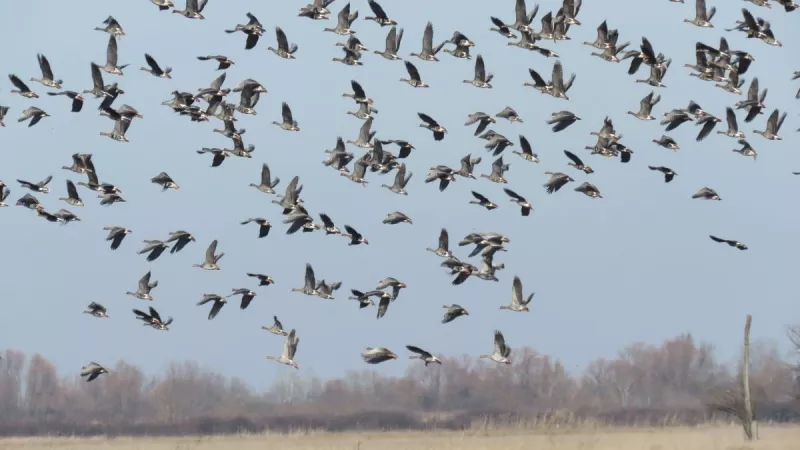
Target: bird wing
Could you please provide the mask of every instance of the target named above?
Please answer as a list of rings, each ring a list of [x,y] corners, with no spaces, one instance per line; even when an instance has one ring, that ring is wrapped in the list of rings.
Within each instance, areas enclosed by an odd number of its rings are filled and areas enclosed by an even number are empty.
[[[494,348],[495,352],[502,355],[505,350],[506,346],[503,334],[499,330],[495,330],[494,335]]]
[[[215,259],[215,255],[218,242],[217,240],[213,240],[207,249],[205,253],[205,258],[206,262],[211,263],[213,263]]]
[[[475,79],[483,81],[486,77],[484,58],[479,54],[476,58],[474,74]]]
[[[284,123],[291,124],[295,123],[294,122],[291,110],[289,106],[286,102],[282,102],[282,116]]]
[[[512,289],[512,302],[514,305],[521,306],[523,302],[523,298],[522,285],[520,278],[516,275],[513,280]]]
[[[417,69],[414,65],[414,64],[409,61],[405,61],[405,66],[409,75],[413,80],[420,81],[421,79],[420,75]]]
[[[41,71],[44,79],[53,80],[54,77],[48,60],[43,54],[39,54],[38,59]]]
[[[527,200],[512,190],[508,188],[504,188],[504,192],[509,196],[515,200],[517,201],[524,202]]]
[[[481,194],[475,191],[471,191],[472,195],[478,200],[483,203],[488,203],[491,201],[490,200]]]
[[[279,49],[281,50],[288,51],[289,47],[288,41],[285,33],[280,27],[276,27],[275,31]]]
[[[108,44],[107,49],[107,63],[109,66],[116,67],[117,65],[118,52],[117,43],[116,39],[114,35],[110,35]]]
[[[431,353],[428,352],[418,347],[411,345],[407,345],[406,348],[410,351],[416,353],[422,357],[424,359],[428,358],[432,356]]]
[[[13,74],[9,74],[9,78],[12,83],[16,87],[21,91],[25,92],[29,91],[29,89],[27,85],[17,76]]]
[[[147,63],[153,71],[157,73],[161,73],[163,72],[155,60],[152,56],[146,53],[145,58]]]
[[[721,243],[726,242],[728,242],[724,239],[720,238],[713,235],[709,235],[709,236],[713,241]]]
[[[523,154],[532,155],[533,155],[532,148],[530,143],[526,137],[520,134],[519,139]]]
[[[150,288],[151,271],[148,271],[145,275],[141,277],[138,284],[139,286],[139,290],[143,292],[147,292]]]
[[[424,31],[422,45],[422,50],[423,52],[427,51],[433,53],[433,26],[431,22],[428,22]]]
[[[579,157],[567,150],[564,150],[564,154],[578,166],[583,166],[583,164]]]
[[[438,123],[432,118],[426,114],[424,113],[418,113],[419,118],[430,126],[433,127],[438,126]]]
[[[315,276],[314,271],[311,265],[307,262],[305,272],[305,287],[312,289],[315,289],[316,284],[315,281]]]
[[[388,17],[383,9],[380,4],[379,4],[374,0],[368,0],[368,4],[370,8],[376,16],[377,18],[382,19],[387,19]]]

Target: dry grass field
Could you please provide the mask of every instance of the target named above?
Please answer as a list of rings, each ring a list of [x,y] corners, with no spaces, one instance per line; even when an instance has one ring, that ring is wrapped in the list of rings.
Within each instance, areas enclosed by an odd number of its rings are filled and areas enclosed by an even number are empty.
[[[483,450],[526,449],[547,450],[800,450],[800,426],[771,427],[761,426],[759,439],[749,443],[744,442],[740,428],[703,426],[694,428],[682,427],[661,429],[615,428],[584,429],[575,431],[537,432],[517,429],[473,430],[462,432],[386,432],[340,433],[312,432],[283,435],[278,434],[208,437],[86,439],[54,438],[25,438],[0,440],[0,450],[84,450],[101,449],[124,450],[262,450],[266,448],[280,450],[430,450],[438,449]]]

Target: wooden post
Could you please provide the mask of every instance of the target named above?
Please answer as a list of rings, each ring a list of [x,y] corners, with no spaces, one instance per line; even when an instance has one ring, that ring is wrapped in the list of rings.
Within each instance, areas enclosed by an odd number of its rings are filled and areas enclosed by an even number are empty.
[[[753,440],[753,431],[754,419],[750,387],[750,340],[749,338],[752,318],[749,313],[746,317],[746,322],[744,332],[743,365],[742,370],[742,374],[744,409],[744,417],[742,417],[742,422],[745,434],[747,440]]]

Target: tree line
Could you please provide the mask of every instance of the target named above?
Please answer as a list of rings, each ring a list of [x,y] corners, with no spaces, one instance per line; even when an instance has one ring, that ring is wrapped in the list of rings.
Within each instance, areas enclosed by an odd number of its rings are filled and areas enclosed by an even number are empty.
[[[697,423],[717,415],[707,405],[739,388],[738,368],[719,363],[710,344],[697,343],[689,333],[652,345],[637,343],[623,348],[615,359],[596,359],[580,374],[570,374],[559,360],[527,348],[515,349],[513,364],[507,367],[479,361],[472,356],[443,357],[443,365],[411,364],[402,377],[385,376],[373,370],[353,371],[340,378],[325,380],[292,371],[283,371],[266,392],[258,392],[236,377],[229,378],[191,362],[171,362],[162,374],[148,377],[139,368],[120,360],[110,368],[111,373],[87,384],[76,375],[60,376],[53,364],[39,354],[29,355],[8,348],[0,356],[0,436],[69,434],[158,435],[257,432],[265,430],[325,429],[329,430],[463,428],[490,417],[513,421],[541,419],[566,425],[585,419],[621,424]],[[796,360],[782,356],[775,345],[756,342],[751,350],[751,390],[760,421],[800,421],[800,373]],[[796,348],[800,350],[800,328],[789,329]]]

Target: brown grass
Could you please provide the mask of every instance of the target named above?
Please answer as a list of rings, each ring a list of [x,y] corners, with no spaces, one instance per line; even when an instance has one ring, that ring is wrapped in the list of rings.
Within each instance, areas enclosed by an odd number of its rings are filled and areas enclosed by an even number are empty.
[[[412,450],[432,449],[484,450],[525,449],[548,450],[797,450],[800,442],[800,428],[796,426],[762,426],[759,431],[760,439],[749,443],[744,441],[741,428],[736,426],[703,426],[694,428],[682,427],[656,429],[650,428],[588,428],[570,431],[555,430],[545,431],[533,431],[516,428],[496,429],[477,428],[462,432],[374,432],[354,433],[300,432],[296,433],[215,437],[81,439],[59,438],[24,438],[0,440],[0,450],[84,450],[101,449],[124,450],[188,450],[193,449],[216,450],[262,450],[266,448],[285,450]]]

